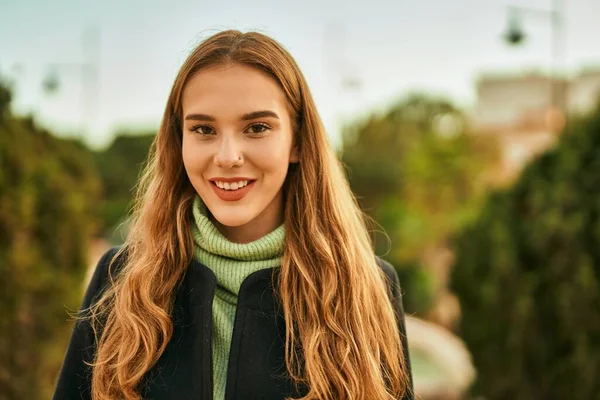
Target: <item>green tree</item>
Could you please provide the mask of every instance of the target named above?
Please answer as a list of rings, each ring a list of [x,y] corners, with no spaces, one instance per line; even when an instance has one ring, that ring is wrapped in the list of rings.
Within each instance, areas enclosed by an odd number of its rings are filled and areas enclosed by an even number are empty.
[[[457,257],[452,278],[452,285],[460,300],[462,310],[461,333],[473,355],[478,374],[473,392],[488,399],[599,399],[600,389],[600,222],[600,107],[594,115],[572,123],[555,148],[546,153],[529,165],[515,186],[492,195],[475,223],[455,238]]]
[[[76,310],[82,297],[82,283],[87,267],[88,242],[95,228],[94,218],[99,189],[99,182],[87,151],[77,142],[58,139],[46,131],[36,127],[32,119],[14,117],[10,111],[10,91],[0,84],[0,399],[49,399],[63,358],[71,327],[67,322],[67,309]]]
[[[371,215],[390,237],[392,246],[381,236],[375,236],[376,253],[386,257],[398,269],[406,289],[407,310],[414,312],[425,312],[433,300],[434,283],[422,264],[422,257],[427,248],[440,245],[446,238],[474,216],[486,187],[482,175],[486,166],[497,157],[493,143],[468,134],[467,127],[463,114],[447,101],[414,94],[402,100],[382,115],[375,115],[364,122],[350,126],[345,130],[342,158],[349,170],[349,180],[364,210]]]
[[[114,237],[114,228],[126,218],[133,196],[133,191],[155,135],[154,133],[148,133],[120,132],[106,149],[95,153],[94,156],[96,167],[101,177],[103,189],[103,200],[100,207],[102,222],[102,229],[105,235]]]

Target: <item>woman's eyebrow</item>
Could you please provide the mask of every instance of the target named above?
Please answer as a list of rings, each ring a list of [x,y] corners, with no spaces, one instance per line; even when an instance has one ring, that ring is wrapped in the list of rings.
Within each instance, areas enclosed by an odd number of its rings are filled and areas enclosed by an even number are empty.
[[[204,114],[188,114],[185,118],[185,120],[205,121],[215,121],[215,118],[211,116]]]
[[[262,111],[257,111],[245,114],[241,117],[241,120],[250,120],[267,117],[271,117],[274,118],[279,119],[279,117],[274,111],[268,110],[260,110]]]
[[[279,119],[278,114],[273,111],[269,110],[259,110],[261,111],[256,111],[244,114],[240,118],[240,120],[251,120],[260,118],[269,117]],[[196,113],[188,114],[185,118],[185,120],[206,121],[216,121],[215,117],[206,114]]]

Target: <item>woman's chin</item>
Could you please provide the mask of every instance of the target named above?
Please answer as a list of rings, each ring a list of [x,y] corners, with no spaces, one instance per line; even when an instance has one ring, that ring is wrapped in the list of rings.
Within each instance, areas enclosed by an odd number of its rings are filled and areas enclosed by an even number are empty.
[[[239,227],[245,225],[253,219],[247,212],[243,212],[238,214],[229,210],[223,210],[223,212],[219,212],[218,210],[215,212],[211,212],[214,221],[223,226],[228,227]]]

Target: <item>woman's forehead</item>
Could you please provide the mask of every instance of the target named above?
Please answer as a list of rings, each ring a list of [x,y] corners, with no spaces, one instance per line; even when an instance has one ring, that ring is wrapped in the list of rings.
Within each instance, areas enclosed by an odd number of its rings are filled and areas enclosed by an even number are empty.
[[[221,116],[242,115],[254,112],[258,110],[272,110],[279,115],[287,110],[287,100],[283,91],[275,79],[258,69],[242,65],[235,65],[225,67],[204,69],[198,72],[191,77],[184,88],[182,96],[182,106],[184,115],[195,113],[213,115],[217,118]]]

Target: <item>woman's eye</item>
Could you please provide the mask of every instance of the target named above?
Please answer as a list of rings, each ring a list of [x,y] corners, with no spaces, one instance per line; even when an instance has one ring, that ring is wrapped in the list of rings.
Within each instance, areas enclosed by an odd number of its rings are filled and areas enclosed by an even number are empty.
[[[203,125],[197,125],[199,126],[195,126],[190,129],[192,132],[197,133],[201,135],[211,135],[214,131],[211,127]]]
[[[253,124],[246,130],[250,133],[257,134],[263,133],[270,129],[270,128],[268,125],[264,124]]]

